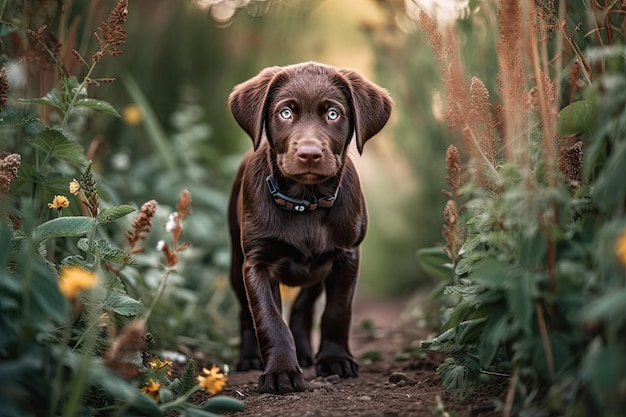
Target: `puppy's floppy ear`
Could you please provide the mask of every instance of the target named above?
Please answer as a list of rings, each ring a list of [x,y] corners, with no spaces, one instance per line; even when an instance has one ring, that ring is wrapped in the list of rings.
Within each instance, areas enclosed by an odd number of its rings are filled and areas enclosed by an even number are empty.
[[[255,151],[260,143],[264,125],[264,110],[269,86],[274,76],[283,69],[277,66],[267,68],[263,70],[256,76],[234,87],[232,92],[229,97],[229,107],[236,121],[241,127],[252,139]]]
[[[349,88],[352,98],[352,109],[353,113],[357,148],[360,154],[362,152],[364,143],[381,130],[389,119],[391,111],[393,105],[393,101],[387,91],[364,78],[361,74],[355,71],[346,69],[340,69],[339,73],[348,80]]]

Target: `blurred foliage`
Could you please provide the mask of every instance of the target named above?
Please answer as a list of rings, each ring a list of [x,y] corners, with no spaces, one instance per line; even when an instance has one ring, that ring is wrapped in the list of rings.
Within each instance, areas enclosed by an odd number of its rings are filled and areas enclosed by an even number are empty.
[[[482,7],[473,9],[472,22],[493,22],[485,27],[491,36],[472,38],[472,54],[482,57],[496,46],[499,67],[496,89],[488,88],[475,76],[468,85],[468,72],[488,80],[491,73],[473,72],[472,59],[454,49],[466,47],[467,23],[462,23],[458,31],[440,32],[424,13],[418,17],[440,60],[447,97],[447,121],[461,130],[460,155],[452,145],[446,155],[448,188],[443,234],[446,246],[420,251],[420,259],[426,269],[447,284],[443,293],[453,305],[443,311],[440,335],[420,343],[423,349],[450,355],[439,368],[444,386],[466,399],[485,379],[506,378],[510,387],[502,404],[504,416],[519,413],[576,416],[620,416],[625,408],[626,356],[624,352],[626,313],[626,195],[624,163],[626,156],[626,28],[623,9],[616,3],[602,5],[596,2],[560,3],[561,10],[551,3],[522,8],[521,2],[499,2],[497,10]]]
[[[440,162],[450,141],[450,132],[441,122],[441,96],[439,92],[441,88],[440,76],[425,34],[417,30],[415,22],[406,14],[404,1],[377,1],[384,18],[384,24],[367,26],[363,28],[367,33],[374,51],[376,73],[382,84],[389,89],[395,102],[392,136],[409,169],[408,177],[417,183],[415,190],[401,206],[400,214],[403,227],[400,235],[397,230],[389,230],[383,222],[378,223],[373,214],[369,238],[385,249],[379,257],[389,256],[387,252],[394,253],[377,271],[378,275],[394,277],[386,282],[370,284],[386,293],[405,294],[419,287],[434,283],[423,270],[416,269],[415,250],[441,240],[442,207],[446,200],[440,190],[445,176],[445,165]]]
[[[221,412],[242,410],[242,404],[235,399],[211,398],[199,407],[187,401],[193,393],[204,388],[213,395],[220,391],[228,378],[215,366],[194,379],[194,364],[190,359],[185,379],[171,378],[173,363],[148,352],[155,338],[146,331],[146,323],[155,322],[155,307],[162,304],[167,281],[184,262],[179,261],[191,244],[181,241],[184,220],[191,211],[191,193],[182,191],[152,256],[153,264],[139,262],[130,255],[145,253],[141,243],[151,231],[157,204],[154,199],[145,203],[129,227],[119,224],[137,208],[121,203],[108,190],[106,172],[96,178],[92,161],[101,140],[87,125],[99,115],[119,117],[114,105],[92,97],[95,87],[112,82],[112,78],[96,76],[94,71],[100,62],[118,56],[126,40],[124,25],[128,12],[126,0],[119,0],[93,34],[96,43],[83,51],[64,48],[62,41],[76,45],[75,32],[66,39],[62,12],[59,34],[52,30],[54,10],[49,3],[25,3],[23,8],[5,7],[1,24],[4,48],[0,73],[0,128],[3,138],[0,160],[0,305],[0,360],[0,392],[4,415],[146,415],[163,416],[175,411],[184,415],[213,416]],[[32,98],[19,97],[22,92],[29,93],[28,71],[45,86],[43,93]],[[147,273],[156,273],[156,288],[141,288]],[[28,52],[25,65],[15,60],[13,53]],[[30,19],[39,21],[38,27],[19,26]],[[64,52],[69,52],[77,67],[68,66]],[[214,308],[221,303],[211,293]],[[141,300],[151,302],[146,310]]]

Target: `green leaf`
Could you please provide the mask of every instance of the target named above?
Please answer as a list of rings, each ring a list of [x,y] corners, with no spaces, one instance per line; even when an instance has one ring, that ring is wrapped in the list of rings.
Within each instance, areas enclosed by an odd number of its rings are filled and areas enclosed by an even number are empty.
[[[519,245],[520,252],[519,253],[519,263],[521,267],[531,269],[539,268],[545,260],[547,249],[546,239],[540,231],[538,230],[531,234],[533,235],[523,237]]]
[[[616,325],[622,322],[626,319],[626,289],[621,289],[619,290],[611,291],[605,294],[601,297],[595,300],[589,305],[583,308],[579,315],[578,319],[581,321],[604,320],[612,320]]]
[[[119,264],[130,265],[136,264],[135,262],[128,253],[114,246],[108,241],[105,239],[99,239],[94,242],[92,250],[92,255],[104,261],[107,261]],[[88,254],[89,250],[89,243],[88,239],[84,238],[78,241],[77,246],[80,250]]]
[[[64,94],[62,90],[58,88],[54,88],[47,93],[41,98],[29,99],[21,99],[23,102],[40,104],[44,105],[48,105],[59,109],[65,113],[67,110],[67,105]]]
[[[222,395],[214,397],[205,402],[202,406],[202,410],[209,411],[215,413],[236,412],[240,412],[244,410],[244,404],[240,401],[234,398]]]
[[[499,316],[496,314],[490,318],[485,327],[479,346],[479,353],[482,367],[487,367],[491,365],[499,347],[508,341],[516,329],[516,327],[511,325],[510,320],[510,316],[501,311]]]
[[[4,269],[6,267],[11,254],[11,249],[13,245],[11,241],[12,235],[9,229],[8,224],[3,218],[0,222],[0,247],[4,248],[0,252],[0,268]]]
[[[116,117],[121,117],[115,108],[109,103],[105,101],[97,99],[87,98],[82,98],[76,102],[75,107],[86,107],[94,110],[98,112],[102,113]]]
[[[622,207],[626,198],[626,188],[623,184],[626,177],[626,146],[626,141],[622,140],[614,146],[608,157],[608,158],[599,176],[592,191],[592,200],[599,208],[605,212],[611,213],[616,212]]]
[[[454,359],[448,358],[444,363],[438,367],[437,371],[442,374],[442,382],[445,388],[450,391],[459,390],[465,388],[468,375],[469,375],[469,370],[467,367],[457,364]]]
[[[100,239],[95,243],[99,253],[100,259],[118,264],[131,265],[135,264],[135,262],[128,253],[114,246],[109,242],[105,239]]]
[[[193,359],[189,359],[181,377],[174,380],[170,386],[170,389],[178,396],[185,393],[195,387],[197,382],[195,376],[195,363]]]
[[[532,291],[534,278],[531,273],[520,274],[516,274],[508,279],[509,287],[507,293],[507,300],[510,307],[510,311],[522,330],[529,336],[531,333],[531,321],[533,312]]]
[[[89,373],[90,383],[103,389],[117,401],[126,404],[131,408],[123,415],[136,415],[162,417],[163,415],[156,402],[151,398],[119,377],[102,365],[92,363],[87,369]]]
[[[470,276],[471,279],[491,289],[504,288],[510,286],[511,279],[514,279],[513,274],[518,275],[513,272],[510,267],[492,258],[486,258],[477,262]]]
[[[420,350],[428,350],[436,352],[449,353],[454,353],[466,351],[469,345],[476,342],[479,338],[481,332],[486,322],[486,318],[476,318],[478,319],[467,320],[460,323],[456,326],[443,332],[439,336],[420,342]]]
[[[0,127],[20,127],[36,122],[40,122],[36,114],[29,111],[23,109],[5,105],[0,112]]]
[[[135,316],[141,312],[143,308],[143,304],[139,301],[122,292],[113,290],[109,292],[104,302],[104,305],[118,314],[124,316]]]
[[[184,410],[181,415],[184,417],[219,417],[219,415],[208,411],[205,411],[199,408],[189,405],[188,405]]]
[[[96,224],[96,220],[90,217],[78,216],[72,216],[68,217],[62,217],[50,220],[36,227],[33,232],[33,239],[37,242],[42,242],[50,238],[62,237],[79,236],[87,234]]]
[[[417,251],[417,256],[420,266],[430,275],[435,278],[447,281],[451,279],[453,275],[453,271],[451,266],[449,257],[445,253],[442,248],[438,247],[433,248],[425,248]]]
[[[58,288],[57,279],[55,275],[42,260],[39,259],[31,266],[34,278],[32,283],[29,287],[30,293],[32,300],[29,306],[30,310],[27,320],[31,320],[39,325],[43,326],[51,320],[57,323],[61,323],[67,320],[69,312],[68,304]]]
[[[442,383],[445,389],[449,391],[454,392],[459,400],[467,399],[472,393],[478,384],[478,369],[474,369],[472,365],[468,364],[464,357],[460,358],[448,358],[437,368],[437,372],[442,375]]]
[[[86,263],[86,262],[85,258],[79,255],[69,255],[71,256],[67,256],[60,261],[58,265],[71,266],[75,265],[82,266],[86,269],[89,269],[89,267]]]
[[[559,113],[559,130],[561,136],[566,136],[588,132],[592,131],[594,127],[595,115],[594,109],[589,101],[585,100],[574,102],[562,109]]]
[[[158,392],[159,396],[159,400],[161,404],[166,404],[170,402],[174,401],[175,397],[173,391],[167,388],[160,388]]]
[[[108,223],[116,220],[132,212],[136,211],[136,209],[129,205],[119,205],[112,207],[103,209],[97,216],[97,221],[100,225]]]
[[[475,304],[467,302],[461,302],[455,306],[447,322],[442,326],[442,331],[445,331],[456,326],[463,321],[466,320],[469,315],[475,308]]]
[[[63,160],[82,166],[86,163],[83,146],[71,140],[63,130],[55,128],[50,128],[46,127],[36,135],[33,142],[33,146],[44,152],[51,157]]]
[[[592,347],[584,359],[581,368],[582,379],[587,382],[596,400],[597,404],[601,404],[609,410],[612,408],[610,404],[614,401],[613,405],[615,413],[611,413],[605,414],[601,413],[598,415],[623,415],[623,405],[619,412],[616,404],[620,404],[616,401],[623,398],[620,391],[623,383],[624,373],[626,369],[623,346],[603,346],[600,341],[597,339],[589,343]]]
[[[462,345],[473,345],[479,342],[487,321],[487,317],[482,317],[480,318],[472,319],[462,322],[455,328],[457,331],[456,339],[456,343]]]

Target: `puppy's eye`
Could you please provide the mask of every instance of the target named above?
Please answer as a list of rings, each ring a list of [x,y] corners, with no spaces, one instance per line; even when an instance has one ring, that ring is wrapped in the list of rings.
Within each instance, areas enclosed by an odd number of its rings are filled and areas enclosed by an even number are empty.
[[[333,109],[329,109],[327,113],[327,116],[329,120],[335,120],[339,117],[339,113],[337,110]]]
[[[291,109],[285,108],[280,111],[280,116],[285,119],[291,119],[292,117],[292,113]]]

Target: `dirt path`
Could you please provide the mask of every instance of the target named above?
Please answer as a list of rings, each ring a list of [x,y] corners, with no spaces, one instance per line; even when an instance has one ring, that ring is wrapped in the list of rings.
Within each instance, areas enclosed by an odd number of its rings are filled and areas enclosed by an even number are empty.
[[[355,303],[352,345],[353,354],[359,359],[360,375],[355,379],[341,380],[337,378],[315,378],[313,368],[305,370],[305,379],[308,383],[308,391],[284,395],[260,394],[255,391],[260,372],[231,373],[223,394],[237,398],[245,402],[245,411],[231,415],[240,417],[253,416],[297,417],[396,417],[425,416],[488,417],[500,415],[494,411],[494,404],[490,397],[503,392],[493,389],[480,393],[469,402],[460,403],[442,389],[440,378],[435,370],[441,360],[425,356],[419,359],[402,358],[398,353],[406,350],[419,335],[407,333],[406,328],[413,328],[417,326],[406,326],[401,314],[407,310],[407,302],[384,302],[360,299]],[[362,326],[363,320],[368,320],[371,326]],[[374,358],[368,360],[362,357]]]

